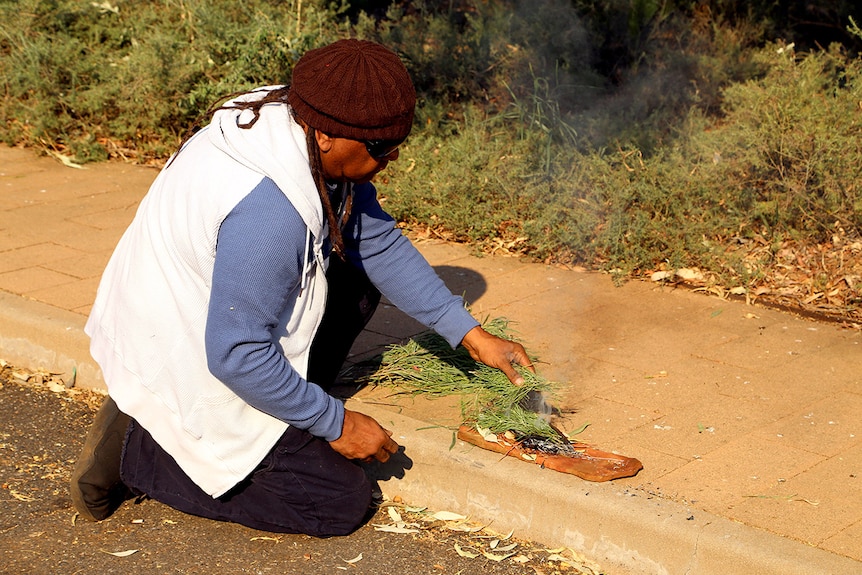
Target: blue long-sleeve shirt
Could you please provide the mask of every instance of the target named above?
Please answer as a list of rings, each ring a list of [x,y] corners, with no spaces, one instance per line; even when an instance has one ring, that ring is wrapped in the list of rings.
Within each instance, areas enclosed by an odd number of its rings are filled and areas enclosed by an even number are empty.
[[[329,441],[339,438],[343,422],[343,405],[320,387],[302,378],[279,351],[273,332],[283,311],[294,303],[287,296],[300,281],[306,252],[307,230],[297,211],[271,179],[265,178],[226,217],[219,230],[206,331],[206,352],[210,371],[249,405]],[[463,301],[451,293],[424,258],[394,224],[394,220],[379,205],[373,184],[355,185],[352,212],[344,231],[348,260],[362,268],[381,293],[399,309],[440,334],[454,347],[478,323],[464,308]]]

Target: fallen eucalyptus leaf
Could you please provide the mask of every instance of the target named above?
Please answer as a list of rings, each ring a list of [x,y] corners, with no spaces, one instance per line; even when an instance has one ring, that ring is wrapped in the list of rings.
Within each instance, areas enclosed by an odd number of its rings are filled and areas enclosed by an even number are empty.
[[[47,386],[49,390],[54,393],[59,393],[63,392],[67,389],[66,386],[56,382],[52,380],[53,381],[47,382]]]
[[[431,516],[436,520],[449,521],[458,521],[466,519],[466,517],[462,515],[451,512],[445,511],[438,511]]]
[[[402,516],[400,514],[395,508],[391,506],[387,508],[387,512],[389,516],[393,522],[398,523],[403,522]]]
[[[681,268],[675,271],[675,275],[686,281],[702,281],[704,278],[703,274],[697,269],[687,268]]]
[[[102,552],[116,557],[127,557],[136,553],[140,551],[137,549],[130,549],[130,550],[115,552],[111,552],[103,550],[99,550]]]
[[[454,547],[457,553],[462,557],[473,559],[479,556],[477,553],[466,551],[461,548],[458,543],[454,543]]]
[[[80,169],[86,169],[84,166],[75,162],[72,157],[67,156],[50,150],[48,150],[48,153],[53,156],[66,166],[71,168]]]
[[[417,533],[420,531],[417,529],[399,527],[391,525],[373,524],[376,531],[403,534],[413,533]]]
[[[472,527],[467,525],[451,524],[446,526],[446,528],[452,531],[460,532],[471,533],[479,531],[484,528],[481,526]]]
[[[499,443],[499,440],[496,434],[492,432],[488,429],[477,426],[476,429],[478,433],[482,436],[484,440],[491,442],[495,442]]]
[[[363,559],[363,555],[361,552],[358,556],[352,559],[348,560],[342,560],[345,562],[349,564],[354,564]]]
[[[481,553],[487,558],[494,561],[499,562],[504,560],[514,555],[514,553],[510,553],[503,555],[499,555],[484,551]]]
[[[589,421],[578,428],[572,431],[567,432],[565,433],[567,440],[568,438],[571,442],[572,440],[572,436],[577,435],[581,433],[586,430],[586,428],[590,425]]]

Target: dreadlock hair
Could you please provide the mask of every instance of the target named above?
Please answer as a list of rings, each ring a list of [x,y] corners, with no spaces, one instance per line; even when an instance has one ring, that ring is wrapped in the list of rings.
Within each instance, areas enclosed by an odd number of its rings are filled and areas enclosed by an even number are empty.
[[[346,258],[342,231],[342,227],[346,222],[352,207],[352,194],[346,195],[344,212],[339,221],[334,211],[326,185],[320,152],[316,139],[316,129],[307,125],[306,134],[306,142],[311,172],[327,219],[329,230],[329,237],[333,252],[342,260]],[[169,167],[175,157],[192,136],[202,128],[202,123],[209,120],[216,111],[234,109],[253,111],[253,117],[247,122],[237,122],[238,128],[251,129],[260,117],[260,111],[263,106],[272,103],[287,105],[289,86],[283,86],[267,92],[264,97],[251,101],[241,101],[225,104],[225,102],[250,92],[236,92],[225,96],[214,102],[198,119],[187,132],[180,144],[177,151],[165,167]]]
[[[328,222],[330,242],[332,246],[332,251],[344,262],[346,258],[343,239],[342,228],[349,216],[352,206],[352,194],[348,194],[344,200],[345,204],[342,216],[339,221],[333,209],[329,194],[327,189],[323,172],[320,151],[316,138],[316,129],[308,125],[306,132],[306,140],[312,176],[315,182]]]

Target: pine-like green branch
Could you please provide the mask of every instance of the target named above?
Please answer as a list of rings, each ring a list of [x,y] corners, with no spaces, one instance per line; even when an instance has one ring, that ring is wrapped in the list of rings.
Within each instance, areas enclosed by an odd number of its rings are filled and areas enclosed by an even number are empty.
[[[466,423],[491,430],[496,433],[513,432],[517,438],[536,437],[555,442],[566,441],[550,425],[543,415],[526,409],[531,397],[538,393],[552,398],[558,385],[524,368],[516,367],[524,379],[523,385],[517,386],[511,383],[502,371],[476,362],[463,347],[453,349],[442,337],[432,332],[424,332],[404,344],[391,346],[382,354],[379,366],[373,373],[361,377],[361,380],[370,384],[397,388],[414,395],[420,394],[433,398],[457,395],[461,396],[462,417]],[[506,319],[498,318],[483,322],[483,328],[492,334],[509,339],[514,339]]]

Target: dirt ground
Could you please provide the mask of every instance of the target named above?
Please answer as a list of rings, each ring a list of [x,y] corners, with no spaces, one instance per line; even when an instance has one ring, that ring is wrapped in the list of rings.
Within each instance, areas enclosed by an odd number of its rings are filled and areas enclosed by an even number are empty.
[[[0,573],[33,575],[90,573],[182,574],[349,573],[384,575],[453,574],[515,575],[592,574],[605,572],[597,565],[567,549],[551,549],[518,539],[516,534],[502,534],[439,510],[410,508],[409,502],[383,501],[371,520],[350,536],[325,539],[262,532],[236,525],[185,515],[150,499],[129,501],[107,520],[96,524],[78,518],[71,505],[67,483],[85,433],[103,396],[88,390],[68,388],[50,375],[0,363],[0,477]]]

